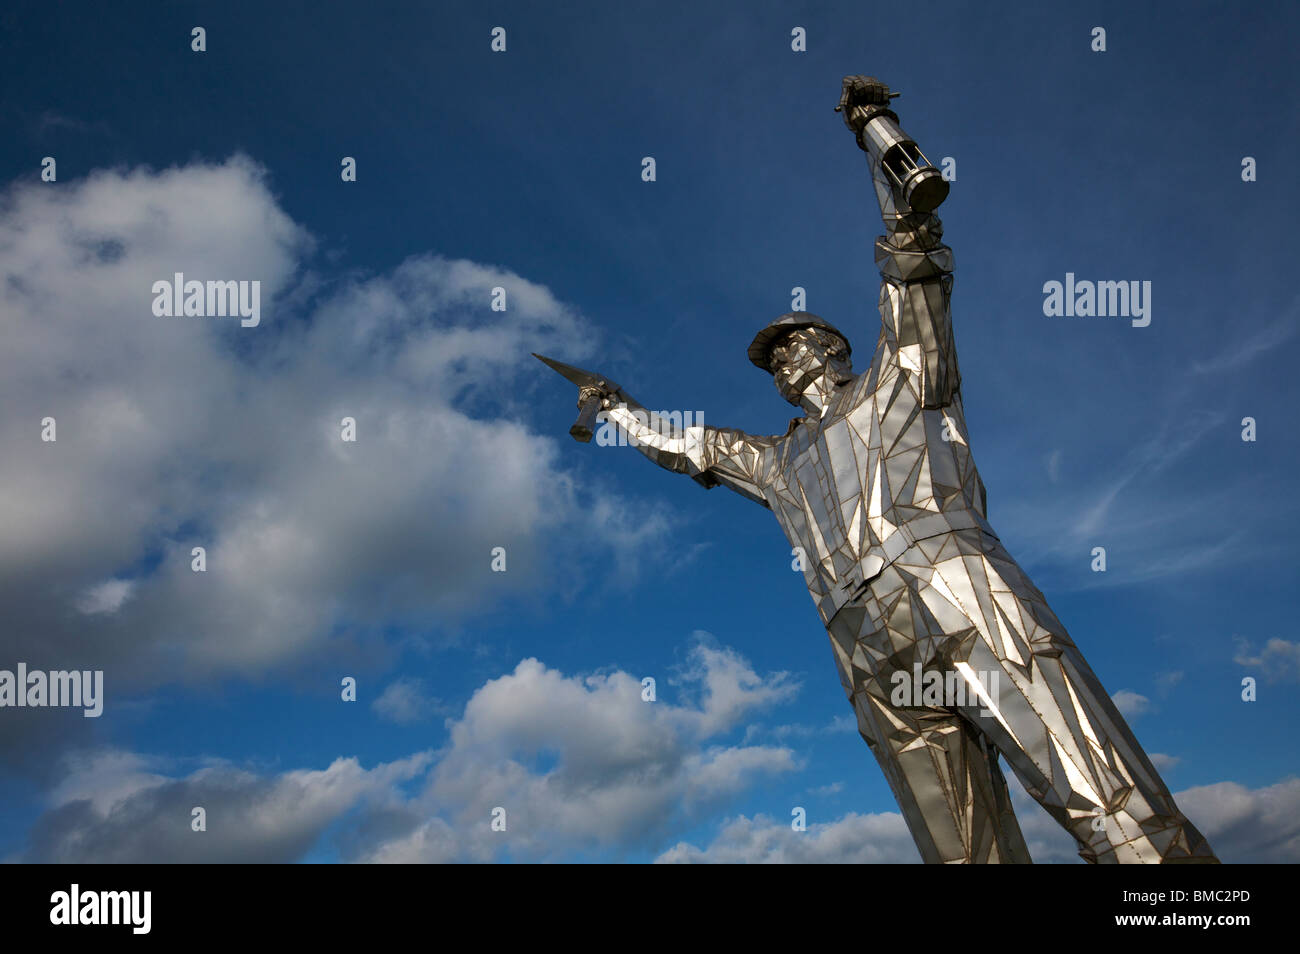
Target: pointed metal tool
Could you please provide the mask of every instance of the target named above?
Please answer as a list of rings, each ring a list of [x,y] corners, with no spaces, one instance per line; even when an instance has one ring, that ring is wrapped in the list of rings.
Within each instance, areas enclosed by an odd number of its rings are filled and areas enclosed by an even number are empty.
[[[617,385],[591,372],[533,353],[534,356],[580,388],[579,416],[568,432],[579,442],[590,442],[593,435],[592,427],[601,408],[603,393],[617,389]]]

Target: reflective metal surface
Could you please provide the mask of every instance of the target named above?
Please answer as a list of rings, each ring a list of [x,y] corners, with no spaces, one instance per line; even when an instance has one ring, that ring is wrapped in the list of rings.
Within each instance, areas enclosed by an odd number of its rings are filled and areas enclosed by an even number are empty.
[[[997,757],[1003,757],[1027,790],[1077,841],[1082,858],[1094,862],[1145,863],[1216,860],[1202,835],[1186,820],[1113,702],[1040,592],[1008,553],[986,519],[986,494],[969,447],[950,314],[953,262],[936,215],[912,210],[876,154],[862,143],[862,126],[890,100],[887,88],[868,77],[847,77],[840,108],[867,154],[886,232],[875,244],[882,326],[867,370],[853,374],[846,337],[822,319],[801,312],[785,315],[759,333],[749,351],[750,360],[771,372],[783,396],[806,411],[779,436],[755,436],[727,428],[693,427],[674,433],[614,384],[603,390],[604,415],[624,429],[648,458],[707,487],[723,485],[773,510],[792,546],[806,554],[805,582],[827,632],[843,686],[863,736],[883,769],[925,862],[1029,862],[1029,853],[1012,809]],[[937,672],[973,689],[964,702],[891,699],[898,674]]]

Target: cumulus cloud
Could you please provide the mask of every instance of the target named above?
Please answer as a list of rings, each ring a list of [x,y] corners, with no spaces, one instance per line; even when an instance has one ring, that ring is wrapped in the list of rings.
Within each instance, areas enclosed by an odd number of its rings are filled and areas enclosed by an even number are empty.
[[[761,677],[734,651],[699,641],[690,648],[681,678],[683,702],[643,702],[639,678],[622,671],[569,676],[532,658],[481,686],[450,725],[446,747],[365,770],[356,759],[339,759],[324,770],[294,770],[271,776],[224,764],[204,766],[185,776],[169,777],[165,763],[135,753],[104,751],[68,759],[65,777],[53,789],[50,809],[34,826],[24,861],[293,861],[314,847],[325,830],[347,814],[351,820],[338,838],[338,850],[346,860],[377,862],[559,858],[576,852],[652,850],[684,826],[694,824],[758,782],[784,776],[800,767],[794,752],[784,747],[728,744],[722,739],[745,717],[786,697],[769,687],[786,684],[783,673]],[[198,804],[207,810],[208,832],[190,831],[190,810]],[[491,830],[494,810],[504,809],[506,831]]]
[[[742,816],[727,823],[713,842],[703,849],[681,842],[659,855],[657,863],[786,863],[811,864],[920,863],[920,858],[902,816],[896,813],[864,814],[850,813],[833,822],[808,824],[806,831],[795,831],[791,824],[760,815],[752,819]]]
[[[850,812],[835,820],[808,824],[805,832],[794,831],[789,820],[772,819],[761,815],[752,819],[742,816],[725,823],[714,840],[703,848],[681,841],[656,858],[664,863],[916,863],[921,861],[902,815],[895,812],[868,814]],[[1024,790],[1017,779],[1004,768],[1018,821],[1035,863],[1081,863],[1073,840]]]
[[[789,748],[725,744],[719,737],[773,702],[745,662],[729,652],[697,644],[689,653],[694,703],[642,702],[640,682],[624,671],[568,676],[532,658],[480,687],[450,726],[450,740],[441,752],[422,752],[366,770],[354,759],[339,759],[323,770],[297,769],[269,776],[223,763],[205,765],[185,776],[171,777],[167,761],[111,749],[71,757],[19,861],[295,861],[322,845],[326,830],[339,829],[334,847],[345,860],[378,863],[569,859],[587,852],[659,851],[658,862],[725,863],[913,863],[920,859],[899,813],[850,813],[794,831],[788,820],[761,815],[728,819],[704,847],[671,838],[716,812],[741,792],[800,769],[799,760]],[[1300,862],[1300,779],[1253,790],[1232,781],[1186,789],[1174,797],[1226,863]],[[1036,863],[1081,863],[1073,839],[1006,774],[1022,831]],[[208,833],[190,831],[190,811],[197,804],[207,809]],[[491,830],[496,810],[504,810],[505,831]],[[812,792],[831,795],[843,790],[838,782]]]
[[[34,825],[23,861],[73,863],[204,862],[284,863],[297,860],[318,841],[323,831],[351,808],[372,798],[381,803],[394,797],[395,786],[419,773],[430,761],[428,752],[366,770],[354,759],[338,759],[322,771],[296,770],[269,777],[226,765],[204,767],[183,778],[170,778],[143,771],[144,758],[130,753],[105,753],[85,759],[55,792],[55,805]],[[195,806],[206,810],[206,831],[194,831],[191,826]]]
[[[448,850],[450,832],[455,832],[458,857],[486,860],[505,850],[514,858],[553,858],[566,851],[627,850],[652,844],[674,829],[697,819],[757,781],[796,770],[796,755],[786,747],[719,744],[717,737],[733,729],[746,714],[778,704],[790,696],[789,676],[779,673],[761,677],[736,652],[700,640],[692,646],[678,681],[683,702],[643,701],[640,679],[623,671],[569,677],[535,659],[523,659],[513,671],[482,686],[467,703],[463,715],[450,726],[450,743],[431,773],[425,793],[409,806],[409,829],[357,853],[357,860],[442,860]],[[504,808],[508,837],[489,828],[494,808]]]
[[[557,439],[532,432],[516,412],[534,381],[548,380],[530,350],[581,357],[590,345],[590,327],[546,288],[498,266],[421,254],[379,274],[322,275],[310,271],[315,241],[279,207],[262,167],[238,157],[176,168],[102,171],[56,188],[13,185],[0,202],[0,445],[0,603],[6,607],[5,653],[45,668],[103,668],[116,693],[172,680],[257,677],[330,651],[355,654],[401,624],[430,631],[540,585],[568,558],[565,541],[579,537],[622,575],[667,536],[665,518],[574,480],[561,466]],[[154,317],[152,284],[180,272],[194,279],[261,281],[262,321],[257,328],[241,328],[237,319]],[[505,547],[509,572],[491,573],[491,550]],[[55,418],[57,441],[41,441],[41,420]],[[341,440],[342,418],[356,419],[357,441]],[[490,310],[492,288],[506,291],[507,311]],[[192,549],[206,550],[206,573],[192,571]]]
[[[1292,864],[1300,862],[1300,779],[1290,778],[1269,786],[1253,790],[1234,782],[1224,782],[1187,789],[1175,796],[1180,807],[1196,824],[1209,841],[1222,861],[1230,863],[1281,863]]]
[[[901,815],[895,813],[861,814],[851,812],[829,822],[808,824],[806,832],[793,831],[789,820],[741,816],[724,823],[715,838],[703,848],[681,841],[657,856],[660,863],[902,863],[920,861]],[[1252,790],[1232,781],[1190,788],[1174,794],[1178,806],[1207,838],[1220,860],[1226,863],[1295,863],[1300,860],[1300,778]],[[1018,822],[1035,863],[1082,864],[1073,838],[1027,794],[1013,773],[1005,773]]]
[[[50,793],[50,802],[57,807],[86,800],[90,810],[100,817],[107,817],[116,806],[139,792],[167,783],[169,779],[159,771],[164,767],[161,760],[148,758],[142,754],[112,749],[93,752],[70,752],[63,760],[64,775]]]
[[[697,631],[691,635],[695,642],[685,667],[672,680],[689,695],[702,695],[703,703],[698,710],[702,722],[696,729],[705,734],[712,734],[733,725],[742,713],[763,706],[770,706],[792,699],[798,692],[801,684],[790,673],[780,672],[760,677],[745,659],[733,650],[714,645],[708,633]]]
[[[1208,840],[1220,860],[1226,863],[1294,863],[1300,860],[1300,779],[1287,779],[1276,784],[1253,790],[1234,782],[1224,782],[1185,789],[1174,793],[1175,803]],[[1073,840],[1025,791],[1013,774],[1008,773],[1008,785],[1016,812],[1035,863],[1081,863]],[[1163,771],[1180,760],[1154,753],[1151,760]]]

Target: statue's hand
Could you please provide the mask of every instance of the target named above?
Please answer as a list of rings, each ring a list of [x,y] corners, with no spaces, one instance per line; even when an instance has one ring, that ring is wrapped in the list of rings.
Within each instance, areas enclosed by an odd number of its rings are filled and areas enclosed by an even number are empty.
[[[619,386],[610,382],[608,387],[602,390],[602,408],[608,409],[624,405],[631,406],[635,404]]]
[[[578,418],[570,429],[570,435],[580,442],[588,443],[592,439],[594,426],[599,420],[599,414],[613,406],[612,397],[620,392],[618,385],[598,375],[590,375],[587,383],[580,385],[577,406],[579,410]]]
[[[595,384],[579,387],[578,406],[581,407],[594,397],[599,399],[601,409],[608,409],[627,402],[627,398],[623,393],[619,385],[603,376],[598,376]]]
[[[842,113],[846,125],[860,140],[861,132],[876,110],[872,107],[887,107],[891,98],[889,87],[874,77],[859,75],[843,77],[841,97],[835,110]]]

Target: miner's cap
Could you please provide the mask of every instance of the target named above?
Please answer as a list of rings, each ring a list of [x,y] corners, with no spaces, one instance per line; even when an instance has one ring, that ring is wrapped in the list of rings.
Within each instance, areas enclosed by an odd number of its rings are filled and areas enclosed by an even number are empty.
[[[752,363],[766,372],[771,373],[770,364],[770,352],[782,338],[791,332],[803,328],[818,328],[832,333],[845,343],[847,357],[851,350],[847,337],[830,323],[814,314],[806,312],[789,312],[771,322],[756,335],[748,349],[748,356]]]

